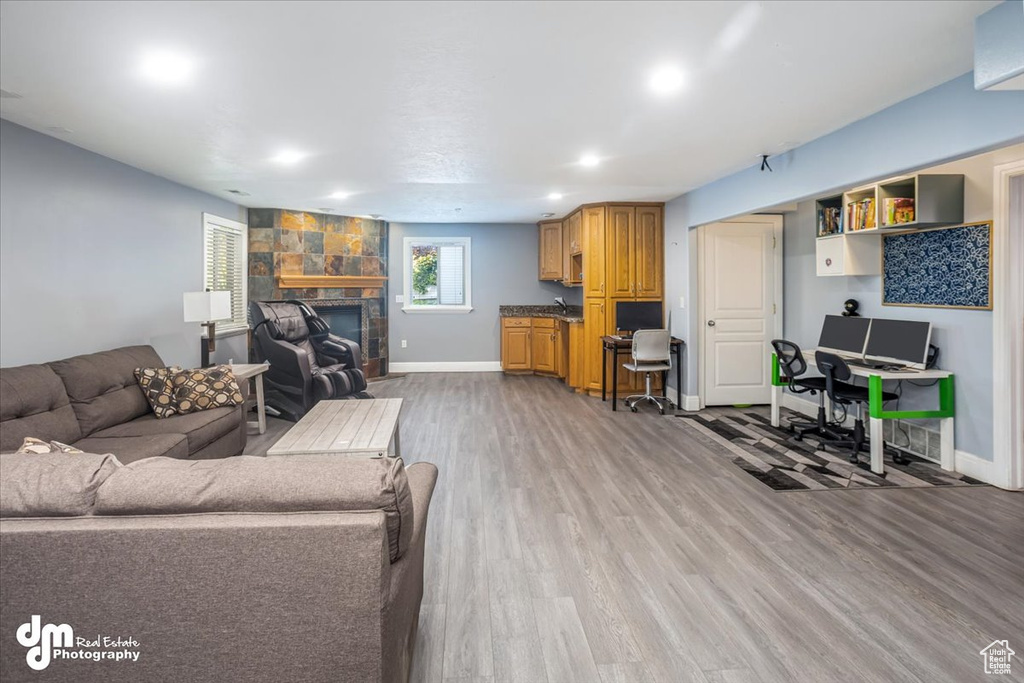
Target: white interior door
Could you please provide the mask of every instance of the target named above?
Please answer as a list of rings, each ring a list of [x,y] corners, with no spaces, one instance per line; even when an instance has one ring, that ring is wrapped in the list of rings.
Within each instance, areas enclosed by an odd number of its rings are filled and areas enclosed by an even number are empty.
[[[704,405],[765,404],[771,400],[770,368],[770,342],[776,330],[776,314],[781,315],[781,309],[776,303],[778,268],[776,249],[781,253],[781,216],[764,216],[745,221],[712,224],[703,227],[702,271],[703,335],[702,341]]]

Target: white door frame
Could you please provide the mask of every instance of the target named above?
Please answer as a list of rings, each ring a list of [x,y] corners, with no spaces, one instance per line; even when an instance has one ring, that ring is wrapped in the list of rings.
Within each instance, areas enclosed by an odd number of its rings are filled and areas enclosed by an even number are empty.
[[[1002,488],[1017,490],[1024,489],[1024,388],[1024,331],[1020,328],[1024,316],[1024,275],[1021,270],[1024,259],[1024,235],[1021,231],[1011,232],[1009,222],[1010,182],[1013,177],[1024,176],[1024,158],[995,166],[993,191],[994,209],[992,256],[993,262],[993,475],[991,483]]]
[[[697,317],[699,329],[698,340],[698,397],[700,410],[705,408],[705,362],[706,346],[703,342],[706,323],[704,296],[705,283],[704,262],[706,242],[706,229],[711,225],[726,223],[764,223],[772,225],[774,239],[773,259],[774,269],[774,301],[775,305],[774,324],[772,330],[773,338],[781,338],[783,331],[783,304],[784,300],[783,265],[783,216],[778,214],[753,214],[724,221],[719,221],[697,227]]]

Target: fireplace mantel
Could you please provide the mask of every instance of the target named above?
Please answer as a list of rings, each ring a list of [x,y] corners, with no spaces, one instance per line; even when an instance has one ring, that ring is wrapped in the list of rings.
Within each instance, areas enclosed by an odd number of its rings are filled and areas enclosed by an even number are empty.
[[[388,278],[384,276],[338,276],[316,275],[279,275],[277,278],[278,286],[282,289],[332,288],[382,288]]]

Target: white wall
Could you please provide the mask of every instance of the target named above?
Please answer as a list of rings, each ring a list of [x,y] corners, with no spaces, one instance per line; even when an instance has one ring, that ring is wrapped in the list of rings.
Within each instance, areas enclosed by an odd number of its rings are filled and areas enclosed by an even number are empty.
[[[0,119],[0,366],[41,362],[132,344],[152,344],[166,363],[194,366],[199,364],[201,327],[182,321],[182,293],[203,288],[202,213],[207,212],[245,222],[245,211],[237,205],[177,184]],[[219,342],[217,360],[245,360],[244,335]]]
[[[430,224],[391,223],[389,242],[389,364],[412,362],[498,362],[500,358],[500,334],[499,305],[553,305],[555,296],[563,296],[569,304],[581,304],[581,288],[566,288],[559,283],[538,281],[538,228],[533,224]],[[472,313],[454,313],[413,314],[402,312],[402,304],[395,303],[395,295],[403,293],[403,241],[406,236],[429,237],[471,237]],[[400,347],[403,339],[408,342],[407,348]]]

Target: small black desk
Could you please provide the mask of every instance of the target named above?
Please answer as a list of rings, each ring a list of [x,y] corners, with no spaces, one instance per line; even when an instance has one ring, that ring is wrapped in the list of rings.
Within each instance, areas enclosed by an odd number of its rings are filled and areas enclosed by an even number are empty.
[[[613,411],[617,411],[617,393],[618,357],[624,353],[630,354],[632,347],[632,339],[618,339],[612,336],[605,336],[601,338],[603,350],[602,359],[602,401],[606,401],[607,367],[607,356],[609,351],[613,351],[612,376],[612,393]],[[681,409],[682,385],[682,354],[685,341],[672,337],[670,343],[670,351],[675,357],[675,365],[677,377],[677,396],[676,407]],[[662,371],[662,387],[666,388],[667,371]]]

